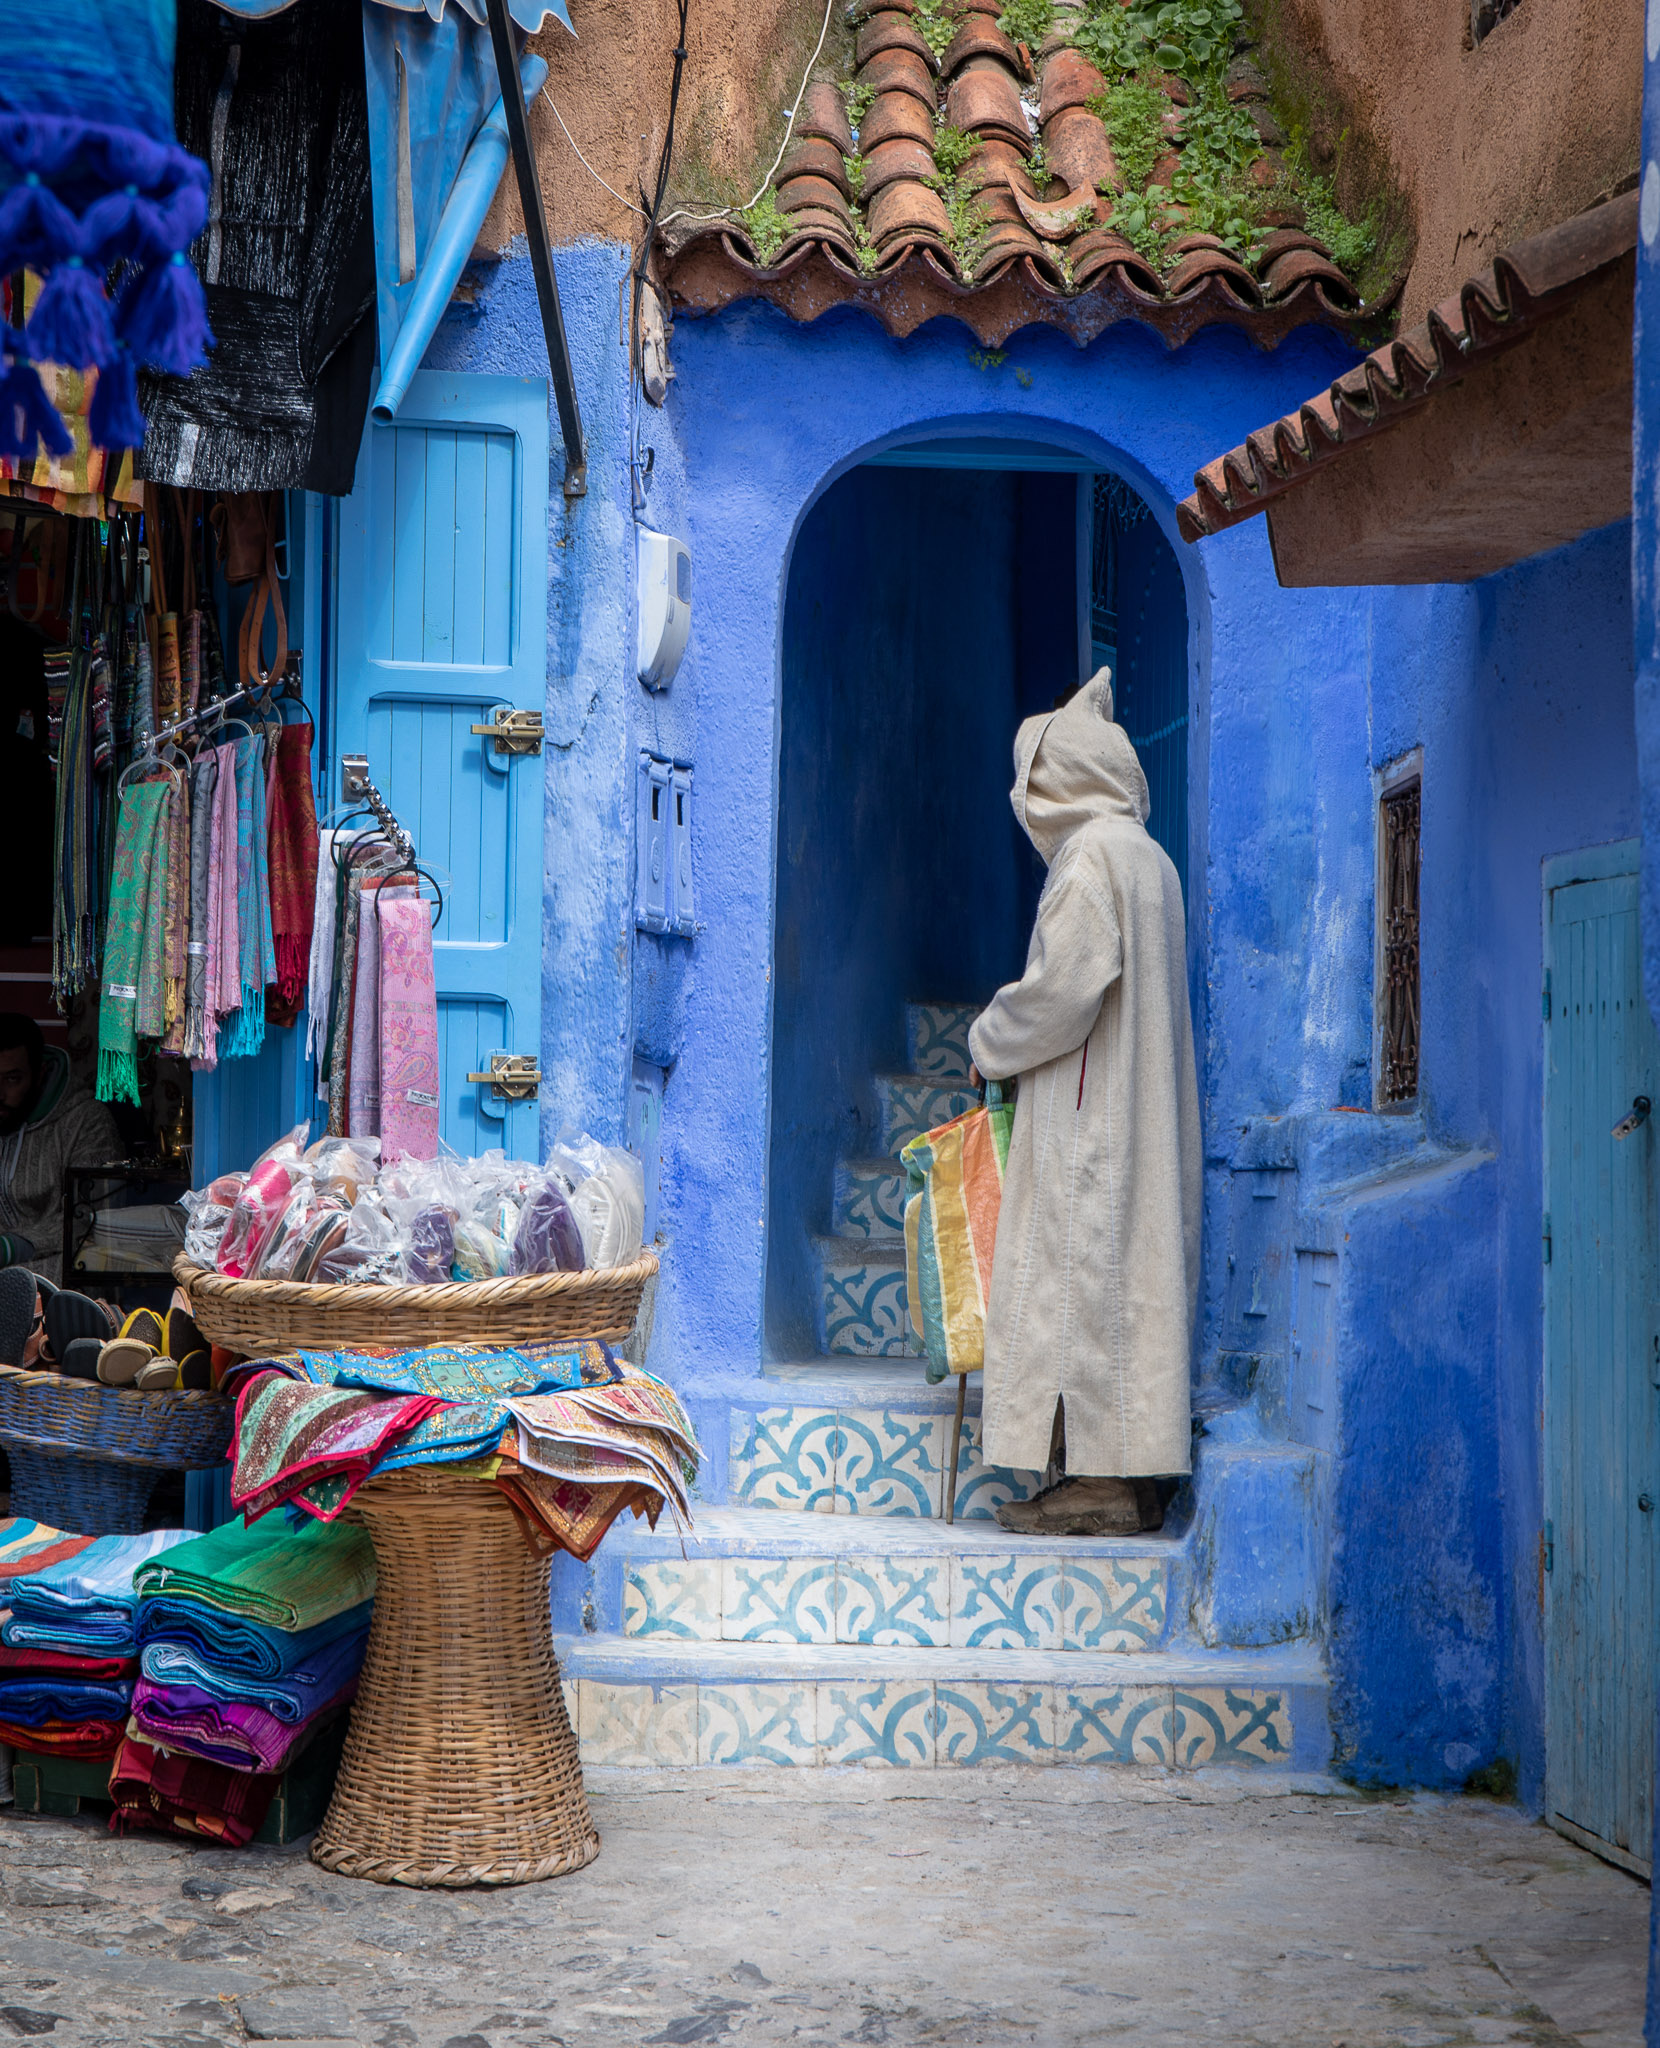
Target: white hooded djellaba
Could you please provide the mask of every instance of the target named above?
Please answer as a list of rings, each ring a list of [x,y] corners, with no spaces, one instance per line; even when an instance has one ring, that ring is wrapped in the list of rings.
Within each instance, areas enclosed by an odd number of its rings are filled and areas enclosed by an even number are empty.
[[[1201,1148],[1180,881],[1168,856],[1146,830],[1149,789],[1127,734],[1113,720],[1111,672],[1103,668],[1061,711],[1023,721],[1015,742],[1014,812],[1048,868],[1023,977],[999,991],[970,1032],[972,1059],[988,1079],[1020,1078],[996,1240],[985,1340],[984,1457],[991,1466],[1038,1471],[1048,1463],[1057,1402],[1064,1402],[1067,1476],[1177,1475],[1190,1469],[1190,1348],[1199,1279]]]

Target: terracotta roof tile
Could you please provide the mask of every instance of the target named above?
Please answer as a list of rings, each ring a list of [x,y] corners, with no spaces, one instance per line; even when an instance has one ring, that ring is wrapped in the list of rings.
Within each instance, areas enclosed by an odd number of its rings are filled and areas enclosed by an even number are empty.
[[[1345,330],[1363,317],[1356,295],[1326,249],[1293,227],[1268,236],[1255,275],[1213,237],[1184,236],[1169,248],[1165,277],[1107,222],[1123,179],[1105,128],[1088,104],[1105,86],[1095,67],[1057,32],[1035,53],[1013,43],[996,22],[1006,0],[958,0],[954,40],[938,64],[916,26],[914,0],[854,0],[856,79],[866,111],[854,135],[841,88],[825,77],[810,84],[774,192],[787,232],[766,264],[738,219],[701,222],[667,249],[667,284],[677,309],[696,313],[762,295],[802,320],[851,300],[901,335],[943,312],[960,318],[990,347],[1028,323],[1051,323],[1081,343],[1127,317],[1154,326],[1172,347],[1217,321],[1238,326],[1267,348],[1310,320]],[[1182,112],[1193,96],[1180,77],[1159,75],[1171,143],[1151,175],[1168,188],[1179,168]],[[950,208],[933,151],[942,122],[969,135],[977,145],[959,170]],[[1237,58],[1227,74],[1230,96],[1254,107],[1265,104],[1266,84],[1254,66]],[[1270,153],[1252,172],[1266,188],[1279,177],[1280,159]],[[1033,178],[1029,160],[1041,133],[1045,179]],[[862,183],[840,160],[859,157]]]
[[[1384,430],[1467,375],[1476,364],[1509,347],[1574,303],[1583,289],[1636,247],[1638,196],[1633,190],[1511,247],[1405,335],[1386,343],[1292,413],[1253,432],[1243,444],[1205,464],[1194,476],[1195,492],[1178,507],[1178,528],[1190,543],[1248,519],[1350,447]],[[1324,263],[1317,244],[1304,237],[1301,250],[1287,246],[1272,271],[1308,257]],[[1331,287],[1320,275],[1306,275],[1293,290],[1325,296]]]

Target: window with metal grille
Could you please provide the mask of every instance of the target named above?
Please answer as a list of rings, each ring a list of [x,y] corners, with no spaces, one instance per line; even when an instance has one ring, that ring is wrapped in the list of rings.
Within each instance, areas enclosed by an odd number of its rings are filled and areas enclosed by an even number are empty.
[[[1418,1095],[1420,1056],[1420,841],[1421,779],[1415,776],[1385,788],[1381,798],[1380,835],[1381,892],[1380,915],[1380,1102],[1385,1105],[1411,1102]]]
[[[1516,9],[1521,0],[1470,0],[1471,14],[1471,36],[1474,43],[1482,41],[1489,32]]]

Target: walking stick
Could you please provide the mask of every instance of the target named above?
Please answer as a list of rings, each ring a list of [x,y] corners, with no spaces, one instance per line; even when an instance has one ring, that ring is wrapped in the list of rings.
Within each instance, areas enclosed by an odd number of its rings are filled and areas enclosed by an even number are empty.
[[[953,1526],[965,1407],[967,1373],[962,1371],[956,1375],[957,1383],[952,1449],[945,1519],[948,1526]]]

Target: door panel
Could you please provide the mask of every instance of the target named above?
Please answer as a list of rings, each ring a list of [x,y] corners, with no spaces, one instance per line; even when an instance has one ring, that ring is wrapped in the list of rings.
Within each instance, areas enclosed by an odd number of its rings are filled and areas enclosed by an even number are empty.
[[[1547,1027],[1546,1172],[1551,1257],[1546,1272],[1546,1498],[1550,1569],[1546,1577],[1549,1818],[1628,1867],[1648,1870],[1652,1834],[1655,1686],[1655,1546],[1660,1497],[1660,1395],[1656,1379],[1656,1134],[1652,1116],[1622,1139],[1612,1133],[1639,1095],[1660,1101],[1660,1045],[1642,991],[1635,848],[1630,872],[1568,876],[1547,891],[1551,1014]],[[1624,850],[1602,850],[1586,866],[1622,865]]]
[[[537,1154],[538,1105],[502,1102],[465,1075],[487,1069],[492,1052],[540,1053],[542,760],[540,754],[498,755],[491,741],[470,731],[501,706],[540,711],[545,698],[548,393],[544,381],[421,372],[392,426],[370,425],[341,525],[336,752],[367,754],[370,774],[414,838],[422,863],[439,871],[446,904],[434,941],[440,1016],[441,1128],[446,1141],[467,1154],[498,1144],[524,1157]]]

